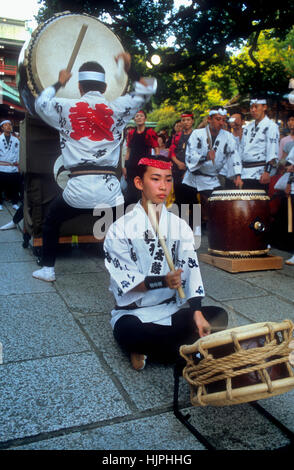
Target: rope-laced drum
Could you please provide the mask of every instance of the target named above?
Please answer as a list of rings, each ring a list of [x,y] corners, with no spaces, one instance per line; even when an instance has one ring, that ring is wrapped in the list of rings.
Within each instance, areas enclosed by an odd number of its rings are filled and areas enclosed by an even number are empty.
[[[33,33],[29,41],[25,43],[19,57],[19,87],[20,95],[25,106],[31,114],[35,114],[34,107],[34,98],[46,87],[54,84],[57,80],[59,71],[66,68],[82,26],[87,24],[87,30],[71,72],[72,76],[66,86],[58,91],[58,96],[65,98],[80,98],[78,87],[78,69],[84,62],[95,61],[100,63],[104,67],[107,85],[105,97],[111,101],[123,94],[127,83],[127,76],[123,70],[118,81],[117,77],[117,64],[114,57],[124,51],[120,41],[114,33],[96,18],[85,14],[73,14],[68,11],[55,15],[40,25]]]
[[[211,254],[232,257],[248,257],[266,255],[269,251],[267,238],[270,222],[270,210],[269,203],[270,199],[264,190],[237,190],[219,190],[213,191],[208,204],[209,215],[208,222],[208,238],[209,246],[208,250]]]
[[[192,406],[203,406],[207,405],[220,406],[231,405],[253,401],[270,397],[286,392],[294,388],[294,374],[289,361],[290,356],[293,350],[293,322],[285,319],[282,323],[268,322],[242,326],[214,333],[200,339],[191,345],[183,345],[180,349],[180,354],[186,361],[186,365],[183,371],[183,376],[190,385]]]

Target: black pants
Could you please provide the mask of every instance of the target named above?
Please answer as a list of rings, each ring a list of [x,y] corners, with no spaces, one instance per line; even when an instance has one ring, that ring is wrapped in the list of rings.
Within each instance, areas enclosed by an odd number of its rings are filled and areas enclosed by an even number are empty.
[[[122,349],[129,353],[135,352],[147,355],[152,360],[164,363],[175,363],[179,358],[179,347],[184,344],[193,344],[199,337],[193,317],[194,312],[190,309],[182,309],[172,315],[172,326],[167,326],[150,323],[143,323],[135,315],[123,315],[115,324],[113,334]],[[218,331],[226,328],[228,321],[227,313],[223,308],[210,306],[201,308],[202,313],[214,330]]]
[[[43,245],[43,253],[42,260],[44,266],[53,267],[55,264],[57,247],[58,243],[60,228],[63,222],[81,214],[93,214],[93,209],[85,209],[75,208],[67,204],[60,194],[52,203],[45,219],[42,231]]]
[[[5,192],[7,199],[11,200],[12,204],[16,204],[20,200],[20,196],[22,180],[22,176],[19,172],[12,173],[0,172],[0,205],[3,202],[2,197],[2,192]]]
[[[15,213],[13,217],[13,221],[16,225],[17,224],[23,219],[23,204],[22,202],[19,208]]]

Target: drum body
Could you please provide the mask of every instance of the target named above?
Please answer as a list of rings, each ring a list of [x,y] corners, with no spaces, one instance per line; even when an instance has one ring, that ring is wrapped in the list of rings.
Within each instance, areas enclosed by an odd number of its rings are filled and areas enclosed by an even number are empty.
[[[30,40],[25,43],[20,54],[18,66],[19,72],[19,92],[24,105],[29,112],[34,116],[34,101],[43,89],[57,82],[59,70],[66,68],[83,23],[88,26],[84,39],[72,69],[72,77],[65,87],[59,90],[57,96],[64,98],[80,98],[80,93],[78,87],[78,69],[84,62],[95,61],[104,66],[107,85],[105,97],[110,101],[122,95],[126,87],[127,81],[127,76],[124,71],[120,78],[116,79],[117,65],[114,57],[124,51],[120,41],[114,33],[96,18],[85,14],[72,14],[68,11],[54,16],[43,23],[33,32]]]
[[[224,406],[248,402],[270,397],[286,392],[294,388],[294,374],[289,362],[290,346],[294,325],[289,319],[279,323],[270,322],[247,325],[211,334],[200,339],[192,345],[180,347],[180,352],[187,362],[182,374],[191,386],[191,404],[197,406],[203,405]]]
[[[208,210],[209,214],[208,223],[208,238],[209,246],[208,251],[213,254],[224,256],[234,256],[243,257],[264,255],[269,252],[267,239],[270,223],[270,217],[269,198],[263,190],[239,190],[224,190],[214,191],[209,199]]]

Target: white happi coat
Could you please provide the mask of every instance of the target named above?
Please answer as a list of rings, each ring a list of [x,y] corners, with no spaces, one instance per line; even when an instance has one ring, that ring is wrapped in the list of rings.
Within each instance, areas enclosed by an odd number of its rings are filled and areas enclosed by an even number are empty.
[[[212,190],[220,185],[219,180],[217,175],[224,169],[225,175],[229,178],[241,173],[241,161],[238,150],[236,141],[230,132],[221,129],[214,142],[213,147],[215,154],[215,161],[207,160],[201,163],[200,159],[208,155],[209,149],[209,145],[207,131],[210,135],[209,126],[206,126],[206,128],[194,130],[191,135],[187,144],[186,153],[186,162],[187,170],[183,179],[183,183],[193,187],[199,191],[208,190]],[[193,174],[196,170],[199,174]]]
[[[36,112],[45,122],[59,131],[64,168],[69,169],[85,165],[110,166],[115,168],[118,166],[123,130],[126,125],[135,114],[150,98],[156,92],[156,84],[146,87],[136,81],[134,92],[119,97],[112,102],[108,102],[99,91],[90,91],[78,99],[55,98],[55,87],[49,87],[42,92],[36,100],[35,105]],[[112,207],[124,203],[118,179],[113,175],[83,175],[69,179],[62,196],[70,206],[80,208],[93,208],[97,206]]]
[[[251,163],[256,163],[264,161],[267,163],[272,160],[277,161],[279,152],[279,129],[276,123],[275,123],[266,116],[256,126],[254,121],[252,121],[244,128],[240,148],[240,153],[243,165],[244,162]],[[244,168],[244,164],[241,175],[241,179],[255,179],[259,180],[265,170],[265,166],[261,166],[250,168]]]
[[[190,298],[204,296],[204,290],[194,243],[194,239],[192,231],[185,221],[168,211],[163,204],[159,225],[162,235],[166,240],[167,247],[174,261],[175,269],[184,269],[181,277],[186,299],[181,299],[176,290],[168,288],[161,288],[139,293],[131,290],[145,280],[146,276],[166,275],[170,271],[162,248],[149,219],[140,202],[138,202],[132,211],[119,219],[111,225],[104,241],[105,259],[105,265],[110,274],[110,289],[114,296],[118,309],[114,309],[111,313],[112,317],[111,324],[113,328],[116,322],[122,315],[131,314],[136,316],[143,322],[151,322],[163,325],[171,325],[171,315],[177,311],[183,306],[188,307],[186,300]],[[138,308],[123,310],[118,307],[132,304],[135,302]]]
[[[19,170],[17,166],[12,165],[19,162],[19,140],[14,136],[10,134],[10,140],[8,145],[4,134],[4,132],[0,137],[0,160],[12,164],[8,166],[0,164],[0,172],[11,173],[17,173]]]
[[[282,191],[285,191],[289,180],[291,174],[292,176],[292,172],[285,172],[278,180],[274,187],[274,189]],[[289,162],[292,165],[294,165],[294,147],[293,147],[285,159],[285,161]],[[294,195],[294,182],[291,183],[290,193]]]

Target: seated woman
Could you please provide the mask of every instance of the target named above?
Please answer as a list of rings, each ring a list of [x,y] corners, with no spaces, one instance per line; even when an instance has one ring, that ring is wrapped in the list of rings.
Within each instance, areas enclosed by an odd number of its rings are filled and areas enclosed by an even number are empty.
[[[131,211],[114,222],[109,229],[104,242],[105,264],[110,276],[110,287],[116,302],[116,306],[111,313],[111,323],[115,338],[121,347],[130,354],[132,366],[137,370],[144,369],[146,358],[165,363],[173,363],[179,359],[179,347],[183,344],[191,344],[199,338],[208,334],[212,331],[227,328],[227,314],[223,309],[216,307],[201,307],[201,301],[204,296],[204,290],[194,243],[193,233],[186,222],[167,210],[164,203],[172,188],[172,172],[170,159],[152,156],[140,159],[138,166],[137,175],[134,179],[135,186],[141,193],[141,199]],[[148,216],[148,200],[154,205],[159,219],[159,228],[164,236],[176,269],[171,272],[157,235]],[[186,299],[181,299],[176,290],[182,286]]]

